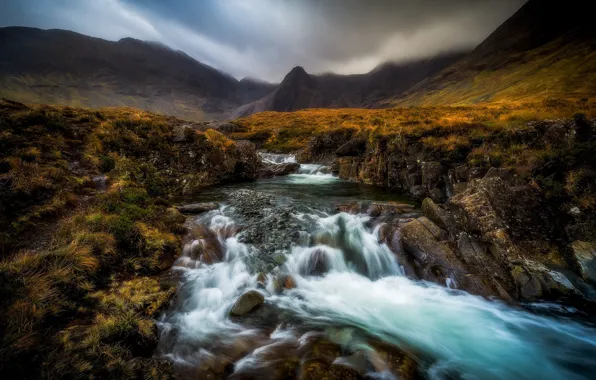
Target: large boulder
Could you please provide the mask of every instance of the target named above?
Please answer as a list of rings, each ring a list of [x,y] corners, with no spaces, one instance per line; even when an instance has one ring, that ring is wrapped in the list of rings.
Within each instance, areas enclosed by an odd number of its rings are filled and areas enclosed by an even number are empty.
[[[264,296],[259,292],[255,290],[251,290],[241,295],[235,303],[230,311],[230,316],[242,316],[254,310],[260,306],[264,303]]]

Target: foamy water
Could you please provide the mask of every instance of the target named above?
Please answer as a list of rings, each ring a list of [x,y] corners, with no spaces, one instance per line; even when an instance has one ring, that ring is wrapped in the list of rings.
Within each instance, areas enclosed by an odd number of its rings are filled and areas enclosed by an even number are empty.
[[[423,361],[426,378],[441,379],[456,374],[465,379],[589,379],[596,375],[596,331],[591,327],[569,320],[544,317],[434,284],[408,279],[403,275],[393,254],[384,244],[380,244],[376,231],[367,228],[368,216],[341,213],[332,215],[319,212],[301,216],[310,226],[310,238],[300,239],[303,243],[292,248],[282,269],[294,278],[297,287],[277,295],[261,289],[267,301],[299,317],[304,323],[324,330],[332,326],[348,327],[403,348]],[[160,353],[178,362],[197,365],[214,343],[234,342],[240,337],[254,340],[263,335],[257,330],[251,330],[230,321],[227,315],[235,300],[248,289],[256,289],[256,275],[249,272],[246,263],[250,255],[259,254],[233,237],[221,236],[222,227],[235,223],[222,209],[202,217],[219,236],[225,248],[225,261],[211,265],[191,265],[187,257],[180,260],[178,270],[183,274],[178,306],[161,321]],[[294,335],[282,329],[269,336],[267,341],[235,363],[235,371],[263,366],[268,350],[296,339]],[[288,178],[288,187],[295,181],[305,181],[316,185],[321,178],[328,178],[316,172],[312,174],[297,174]],[[305,244],[309,241],[315,241],[311,247]],[[268,289],[274,289],[270,281]]]

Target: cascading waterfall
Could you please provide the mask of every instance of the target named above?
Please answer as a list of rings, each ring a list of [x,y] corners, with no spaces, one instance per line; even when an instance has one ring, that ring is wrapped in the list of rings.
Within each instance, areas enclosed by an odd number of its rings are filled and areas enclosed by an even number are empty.
[[[585,379],[596,374],[596,329],[573,321],[541,316],[459,291],[405,277],[389,248],[379,242],[378,229],[368,228],[369,217],[344,213],[330,214],[319,211],[313,214],[295,215],[307,231],[287,254],[287,259],[281,270],[294,278],[295,288],[275,293],[271,275],[266,289],[260,289],[268,302],[295,315],[306,324],[324,330],[332,326],[352,328],[413,353],[425,363],[427,378],[505,379]],[[221,347],[242,339],[254,345],[249,354],[237,359],[234,367],[236,371],[259,367],[266,358],[268,349],[299,339],[281,328],[270,335],[229,320],[228,312],[237,298],[248,289],[257,289],[256,273],[249,273],[247,262],[251,256],[260,254],[257,250],[238,241],[237,236],[228,236],[234,222],[228,215],[230,208],[215,211],[200,218],[217,237],[225,251],[224,260],[210,265],[196,264],[190,257],[194,241],[188,244],[176,268],[182,275],[178,306],[161,321],[160,352],[178,363],[197,366],[205,355],[216,355],[214,344]],[[314,179],[321,174],[301,174],[305,183],[317,183]],[[287,177],[288,186],[300,179]]]

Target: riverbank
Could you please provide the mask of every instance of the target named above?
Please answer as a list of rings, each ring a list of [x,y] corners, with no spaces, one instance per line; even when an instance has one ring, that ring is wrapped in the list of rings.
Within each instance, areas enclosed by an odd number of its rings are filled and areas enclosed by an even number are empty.
[[[234,142],[215,131],[196,132],[192,126],[180,120],[130,109],[93,110],[64,107],[30,106],[8,101],[0,101],[0,228],[2,232],[0,270],[0,371],[7,378],[169,378],[173,373],[168,361],[157,361],[151,358],[158,339],[154,320],[169,303],[176,289],[155,277],[170,267],[181,252],[184,217],[173,207],[169,197],[174,195],[193,194],[207,186],[228,181],[249,180],[256,178],[260,161],[252,144]]]

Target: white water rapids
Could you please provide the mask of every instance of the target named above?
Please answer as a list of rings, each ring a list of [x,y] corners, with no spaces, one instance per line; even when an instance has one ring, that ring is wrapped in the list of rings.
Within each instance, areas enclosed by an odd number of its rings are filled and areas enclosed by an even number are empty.
[[[266,301],[294,315],[306,325],[324,330],[330,327],[351,328],[404,349],[424,361],[424,377],[434,379],[460,378],[467,379],[596,379],[596,329],[570,320],[536,315],[526,311],[426,282],[412,280],[404,276],[394,256],[387,246],[379,243],[378,232],[367,227],[368,216],[343,213],[331,214],[320,212],[295,217],[307,221],[311,227],[308,233],[321,243],[310,247],[306,242],[291,248],[281,269],[293,277],[296,287],[290,290],[276,291],[270,275],[266,289],[259,289]],[[199,217],[199,222],[208,224],[225,248],[224,261],[210,265],[197,265],[190,252],[192,243],[188,245],[174,268],[182,274],[178,306],[167,314],[160,323],[160,353],[181,365],[198,365],[241,341],[251,346],[250,351],[234,364],[236,371],[252,366],[258,368],[268,349],[291,339],[291,333],[280,326],[272,335],[264,334],[257,328],[247,328],[229,318],[228,313],[237,298],[250,289],[257,289],[257,274],[249,272],[247,260],[260,252],[228,235],[235,222],[228,216],[230,208],[222,208]],[[319,173],[318,168],[306,166],[305,171],[286,178],[288,186],[298,182],[316,185],[326,181],[339,181],[330,175]],[[325,273],[317,273],[317,263],[324,263]]]

